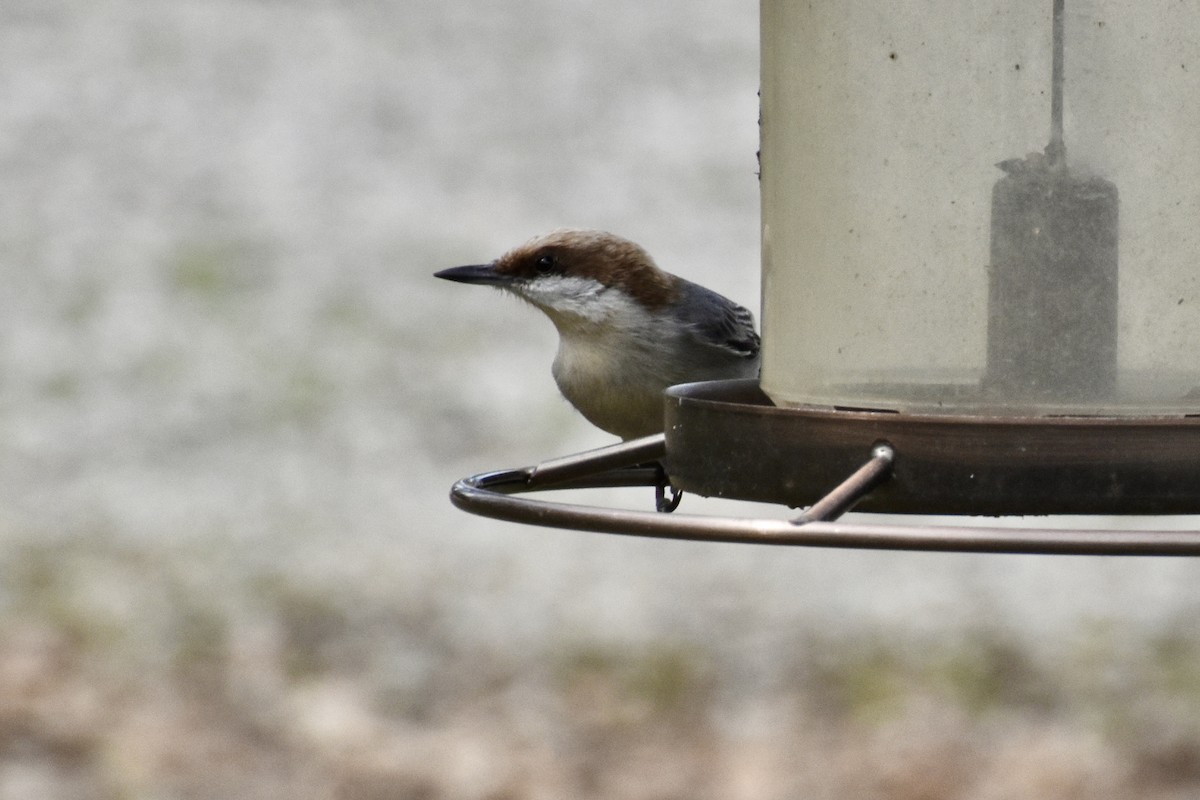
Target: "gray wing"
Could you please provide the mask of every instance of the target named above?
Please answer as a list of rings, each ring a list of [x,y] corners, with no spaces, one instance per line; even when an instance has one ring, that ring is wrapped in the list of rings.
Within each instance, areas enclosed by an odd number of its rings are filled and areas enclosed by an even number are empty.
[[[757,357],[760,347],[760,337],[755,331],[753,315],[748,310],[725,297],[702,286],[680,278],[683,296],[676,308],[677,317],[703,341],[737,356],[750,360]]]

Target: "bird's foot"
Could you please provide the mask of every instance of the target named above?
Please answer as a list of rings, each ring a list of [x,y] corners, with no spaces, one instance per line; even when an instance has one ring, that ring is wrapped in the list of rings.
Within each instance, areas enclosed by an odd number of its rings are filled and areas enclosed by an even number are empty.
[[[661,513],[670,513],[677,509],[684,493],[671,485],[664,469],[658,463],[658,480],[655,487],[656,510]],[[668,500],[667,495],[668,488],[671,495]]]

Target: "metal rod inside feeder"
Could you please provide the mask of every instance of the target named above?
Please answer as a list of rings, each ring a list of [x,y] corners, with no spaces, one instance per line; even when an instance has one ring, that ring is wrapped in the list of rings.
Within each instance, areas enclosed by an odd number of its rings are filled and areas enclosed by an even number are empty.
[[[1065,162],[1065,147],[1063,129],[1064,38],[1064,12],[1065,0],[1054,0],[1052,19],[1052,44],[1053,50],[1051,92],[1051,139],[1045,151],[1047,158],[1052,166]]]
[[[997,166],[1006,173],[993,187],[989,276],[988,349],[984,389],[1003,404],[1028,404],[1033,412],[1056,413],[1071,409],[1096,413],[1116,400],[1118,227],[1118,187],[1101,177],[1072,170],[1067,162],[1064,132],[1064,0],[1053,0],[1051,99],[1051,140],[1043,151],[1001,161]]]

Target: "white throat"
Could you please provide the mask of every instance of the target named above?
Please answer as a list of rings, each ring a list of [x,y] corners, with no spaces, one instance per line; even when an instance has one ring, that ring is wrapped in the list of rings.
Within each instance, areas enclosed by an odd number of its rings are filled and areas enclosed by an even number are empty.
[[[640,326],[648,316],[644,308],[620,289],[607,286],[595,279],[575,276],[545,276],[532,280],[513,288],[514,292],[542,310],[553,320],[563,336],[570,329],[614,326],[620,329]]]

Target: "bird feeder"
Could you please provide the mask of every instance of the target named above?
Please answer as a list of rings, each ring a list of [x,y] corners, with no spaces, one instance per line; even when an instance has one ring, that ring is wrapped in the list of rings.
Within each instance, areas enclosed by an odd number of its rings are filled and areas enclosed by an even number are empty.
[[[648,535],[837,546],[1038,552],[1200,554],[1200,532],[1038,530],[1033,528],[877,525],[836,521],[845,510],[945,515],[1200,514],[1200,246],[1200,14],[1187,4],[1153,0],[1137,5],[1096,0],[927,0],[898,3],[762,1],[761,163],[764,364],[760,380],[674,386],[665,397],[665,435],[520,469],[460,481],[451,496],[466,509],[521,521]],[[803,510],[791,521],[732,520],[572,507],[509,496],[532,489],[643,482],[713,496],[786,504]]]

